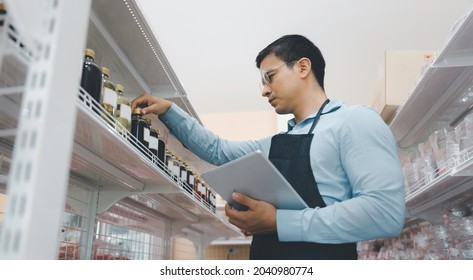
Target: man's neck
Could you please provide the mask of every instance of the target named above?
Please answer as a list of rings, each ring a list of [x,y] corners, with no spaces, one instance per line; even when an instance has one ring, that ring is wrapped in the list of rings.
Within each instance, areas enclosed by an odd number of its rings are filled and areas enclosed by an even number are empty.
[[[318,93],[319,94],[314,94],[312,95],[313,97],[306,100],[306,102],[299,108],[301,109],[296,112],[294,112],[294,115],[296,123],[299,123],[305,119],[310,115],[316,113],[321,107],[327,98],[325,94],[325,93],[322,92],[322,94]]]

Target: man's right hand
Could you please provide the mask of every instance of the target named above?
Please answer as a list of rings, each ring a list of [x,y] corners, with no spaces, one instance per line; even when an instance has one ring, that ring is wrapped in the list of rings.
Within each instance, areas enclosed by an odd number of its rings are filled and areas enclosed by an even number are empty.
[[[159,97],[153,96],[148,93],[142,94],[131,102],[131,110],[133,111],[135,108],[140,107],[142,108],[141,113],[144,115],[153,113],[159,115],[164,114],[172,106],[172,102]]]

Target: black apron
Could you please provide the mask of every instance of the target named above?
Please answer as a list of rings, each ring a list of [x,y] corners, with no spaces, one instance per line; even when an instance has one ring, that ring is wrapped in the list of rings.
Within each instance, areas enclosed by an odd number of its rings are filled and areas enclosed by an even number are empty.
[[[321,208],[326,206],[319,192],[312,170],[310,163],[310,149],[313,137],[312,133],[319,120],[324,107],[329,103],[328,98],[322,105],[314,119],[312,125],[308,134],[295,135],[287,134],[279,134],[272,137],[269,159],[311,208],[319,207]],[[280,242],[277,233],[265,234],[254,235],[250,250],[250,259],[261,260],[282,259],[333,260],[352,260],[357,259],[356,243],[336,244],[324,244],[309,242]],[[330,113],[340,108],[337,107],[324,114]]]

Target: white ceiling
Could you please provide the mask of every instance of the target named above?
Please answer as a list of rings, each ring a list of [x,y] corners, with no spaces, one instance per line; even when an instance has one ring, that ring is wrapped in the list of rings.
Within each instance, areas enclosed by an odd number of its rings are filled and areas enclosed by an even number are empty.
[[[305,35],[321,49],[327,63],[326,70],[325,88],[328,96],[351,104],[370,104],[373,87],[384,50],[439,50],[457,19],[472,8],[472,0],[393,0],[389,1],[373,0],[243,0],[233,1],[211,0],[138,0],[151,27],[198,114],[238,111],[258,111],[271,109],[265,98],[261,97],[259,87],[260,77],[254,61],[258,52],[280,36],[295,33]]]

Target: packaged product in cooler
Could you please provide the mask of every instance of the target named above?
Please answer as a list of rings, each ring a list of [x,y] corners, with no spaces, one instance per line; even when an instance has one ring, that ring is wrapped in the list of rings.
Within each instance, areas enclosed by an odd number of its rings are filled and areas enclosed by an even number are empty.
[[[460,161],[460,147],[458,137],[458,130],[455,128],[445,128],[446,134],[446,150],[447,168],[450,169],[455,167],[459,165]]]
[[[433,155],[435,159],[437,168],[437,174],[441,175],[441,174],[445,173],[447,169],[446,162],[447,161],[446,154],[446,132],[443,128],[434,132],[429,136],[428,140],[432,149]]]

